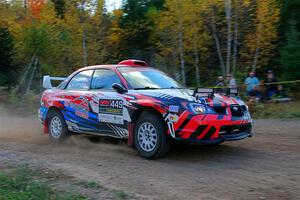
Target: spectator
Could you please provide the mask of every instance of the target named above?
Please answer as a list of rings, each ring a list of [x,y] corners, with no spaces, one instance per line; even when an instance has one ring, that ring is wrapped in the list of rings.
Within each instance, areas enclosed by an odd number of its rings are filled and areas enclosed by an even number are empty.
[[[252,70],[249,74],[249,78],[248,76],[245,80],[245,85],[247,86],[246,90],[249,96],[252,97],[258,97],[259,94],[258,89],[259,83],[259,79],[256,77],[254,72]]]
[[[228,88],[233,89],[237,89],[237,86],[235,78],[231,75],[233,74],[228,74],[227,77],[228,84]]]
[[[225,85],[223,76],[219,76],[218,79],[215,84],[215,91],[216,93],[220,93],[224,92],[224,87]]]
[[[277,80],[274,75],[272,70],[268,70],[267,77],[264,82],[266,85],[267,98],[270,99],[271,99],[273,95],[275,95],[278,91],[278,89],[276,85],[274,84],[269,84],[272,83],[277,82]]]

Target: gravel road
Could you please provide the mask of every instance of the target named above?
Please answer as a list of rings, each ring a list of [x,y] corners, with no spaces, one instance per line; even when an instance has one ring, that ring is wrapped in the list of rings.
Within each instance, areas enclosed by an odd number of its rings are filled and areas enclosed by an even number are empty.
[[[117,188],[134,193],[141,199],[251,199],[298,199],[300,194],[300,120],[258,120],[254,122],[254,137],[241,141],[224,143],[218,146],[187,146],[179,145],[173,146],[168,156],[162,159],[151,161],[141,158],[134,149],[127,146],[125,142],[117,142],[105,139],[97,143],[93,143],[82,136],[72,136],[68,142],[62,145],[52,144],[48,141],[47,135],[42,134],[42,128],[36,117],[17,117],[1,112],[0,117],[0,162],[8,161],[15,163],[43,166],[50,169],[61,170],[65,173],[80,179],[98,181],[110,188]]]

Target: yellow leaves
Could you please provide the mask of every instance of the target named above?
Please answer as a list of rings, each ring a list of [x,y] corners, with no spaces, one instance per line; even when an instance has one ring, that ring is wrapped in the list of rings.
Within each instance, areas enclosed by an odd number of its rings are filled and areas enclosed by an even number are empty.
[[[258,67],[262,66],[267,64],[268,59],[271,55],[272,50],[275,48],[274,41],[276,41],[278,34],[277,26],[279,22],[280,18],[280,8],[276,0],[257,0],[255,22],[255,32],[249,33],[247,37],[247,45],[251,52],[252,56],[258,47],[259,49],[259,56],[258,63],[259,63]]]

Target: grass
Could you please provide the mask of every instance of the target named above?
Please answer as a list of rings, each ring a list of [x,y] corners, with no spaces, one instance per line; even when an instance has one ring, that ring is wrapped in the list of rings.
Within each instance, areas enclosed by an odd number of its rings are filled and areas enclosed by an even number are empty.
[[[82,180],[76,183],[76,185],[78,185],[82,186],[87,189],[100,189],[104,187],[99,183],[95,181],[88,181]]]
[[[283,119],[300,118],[300,103],[298,100],[297,102],[277,103],[257,103],[250,105],[249,106],[250,111],[255,119]]]
[[[133,199],[133,195],[132,195],[128,193],[123,190],[120,190],[115,189],[111,190],[111,191],[116,199],[124,200],[129,199]]]
[[[49,185],[45,183],[40,181],[42,174],[40,171],[34,171],[28,168],[24,167],[20,167],[9,171],[5,173],[0,171],[0,200],[28,200],[26,199],[35,200],[86,200],[87,198],[80,195],[76,195],[67,193],[58,192]]]
[[[113,199],[123,200],[130,199],[135,199],[135,195],[129,193],[123,190],[115,189],[110,189],[103,186],[98,182],[95,181],[75,180],[71,177],[71,179],[69,182],[70,177],[65,175],[61,172],[44,170],[34,170],[26,166],[16,167],[3,163],[6,167],[5,168],[1,167],[0,176],[0,200],[86,200],[90,198],[84,196],[72,193],[62,189],[56,190],[53,184],[60,180],[67,180],[70,188],[68,190],[74,191],[78,192],[79,191],[71,189],[72,188],[81,187],[98,193],[100,189],[101,190],[109,192],[112,195]]]

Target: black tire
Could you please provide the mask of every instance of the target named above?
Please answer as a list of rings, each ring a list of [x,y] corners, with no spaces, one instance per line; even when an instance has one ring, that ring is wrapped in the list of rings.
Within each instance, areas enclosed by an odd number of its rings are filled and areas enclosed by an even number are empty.
[[[219,146],[225,141],[221,141],[213,144],[209,144],[208,146]]]
[[[140,118],[137,123],[134,130],[134,143],[137,150],[140,156],[141,156],[148,159],[154,159],[159,158],[164,156],[168,153],[170,146],[166,132],[166,128],[162,119],[157,115],[153,113],[149,112],[145,112]],[[143,126],[144,127],[148,125],[152,128],[149,130],[153,130],[152,127],[155,129],[157,137],[156,141],[156,145],[151,145],[155,147],[150,148],[147,152],[145,149],[146,145],[142,145],[144,144],[141,142],[146,140],[141,140],[141,134],[144,134],[143,130]],[[140,136],[139,135],[139,129],[141,128]],[[149,143],[147,143],[148,145],[151,141],[145,141]],[[152,131],[148,131],[149,132],[148,134]],[[152,138],[148,139],[149,140]]]
[[[69,135],[70,137],[70,134],[67,128],[66,122],[65,121],[61,113],[57,111],[53,110],[49,112],[48,117],[48,123],[49,137],[51,141],[57,143],[61,143],[66,140]],[[55,123],[60,123],[61,126],[59,127],[62,127],[57,129],[61,131],[56,132],[52,126],[54,126]],[[55,119],[55,122],[54,121]]]

